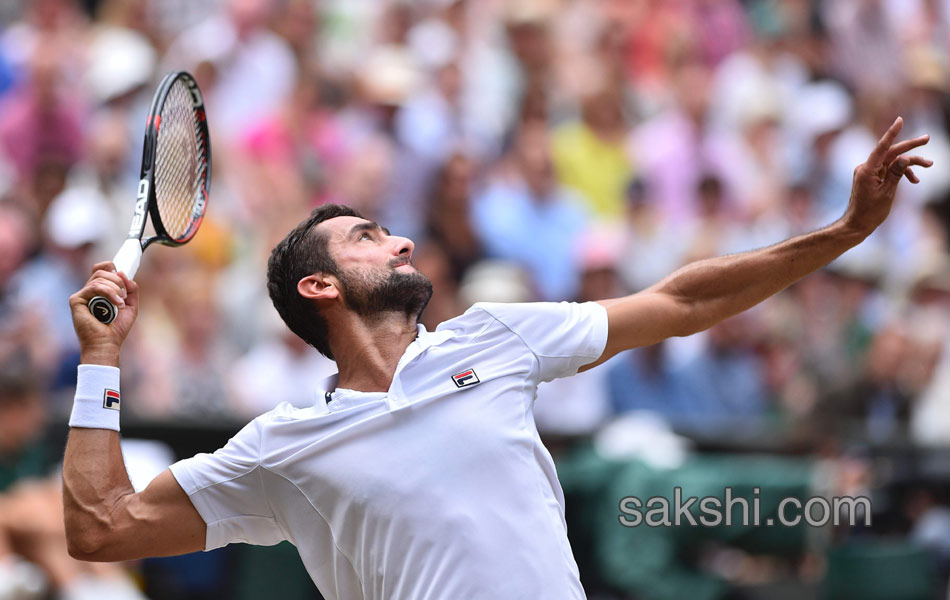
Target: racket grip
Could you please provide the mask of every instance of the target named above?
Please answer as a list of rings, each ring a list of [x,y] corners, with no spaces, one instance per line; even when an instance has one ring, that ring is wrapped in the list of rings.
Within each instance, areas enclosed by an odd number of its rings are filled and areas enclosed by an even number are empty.
[[[124,273],[128,278],[132,279],[137,271],[143,251],[140,240],[136,238],[129,238],[123,243],[113,260],[116,270]],[[119,309],[106,298],[101,296],[96,296],[89,301],[88,308],[98,321],[109,325],[117,315]]]
[[[88,308],[96,319],[105,324],[110,324],[117,317],[118,310],[107,298],[100,296],[96,296],[91,299],[88,304]]]
[[[113,260],[116,270],[124,273],[130,279],[134,278],[140,263],[143,252],[141,242],[138,238],[130,238],[125,241],[116,254]]]

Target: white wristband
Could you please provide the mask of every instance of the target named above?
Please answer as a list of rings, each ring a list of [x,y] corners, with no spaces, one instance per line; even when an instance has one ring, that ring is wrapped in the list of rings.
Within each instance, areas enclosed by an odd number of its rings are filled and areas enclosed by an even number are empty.
[[[74,403],[69,422],[69,427],[76,427],[119,430],[120,414],[120,396],[119,392],[120,370],[116,367],[97,365],[79,365]]]

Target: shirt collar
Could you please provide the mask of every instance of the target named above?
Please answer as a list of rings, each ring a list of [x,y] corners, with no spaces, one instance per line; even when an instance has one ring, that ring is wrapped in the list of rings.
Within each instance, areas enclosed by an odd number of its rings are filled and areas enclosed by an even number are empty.
[[[437,330],[433,332],[428,332],[423,324],[417,324],[417,337],[411,342],[398,362],[394,378],[394,386],[404,366],[429,348],[443,343],[454,336],[455,332],[451,330]],[[339,380],[339,372],[334,374],[322,380],[318,390],[318,397],[316,403],[319,412],[329,412],[326,401],[326,392],[332,393],[337,389]],[[356,394],[362,394],[351,390],[346,390],[347,395]]]

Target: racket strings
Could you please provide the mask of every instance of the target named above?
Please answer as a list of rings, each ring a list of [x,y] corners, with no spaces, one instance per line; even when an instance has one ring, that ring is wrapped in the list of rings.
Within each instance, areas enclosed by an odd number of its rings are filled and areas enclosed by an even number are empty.
[[[172,86],[162,108],[157,140],[155,178],[157,207],[162,224],[170,237],[177,240],[188,237],[202,211],[196,209],[203,192],[202,187],[207,166],[205,144],[193,106],[191,93],[184,82],[179,79]]]

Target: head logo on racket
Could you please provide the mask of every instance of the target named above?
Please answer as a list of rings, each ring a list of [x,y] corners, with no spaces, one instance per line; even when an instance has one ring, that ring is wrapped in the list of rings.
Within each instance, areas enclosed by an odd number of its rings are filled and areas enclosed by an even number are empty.
[[[135,208],[129,234],[130,237],[135,235],[143,228],[148,200],[148,193],[150,188],[148,179],[142,179],[139,184]]]

